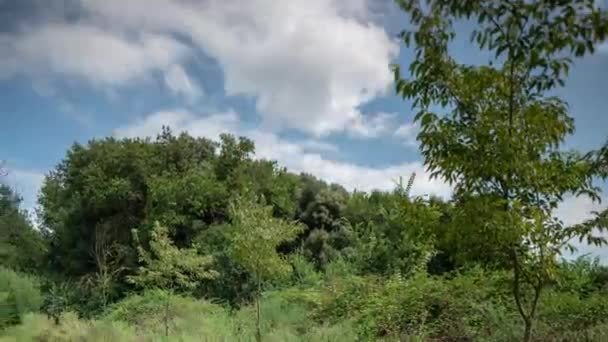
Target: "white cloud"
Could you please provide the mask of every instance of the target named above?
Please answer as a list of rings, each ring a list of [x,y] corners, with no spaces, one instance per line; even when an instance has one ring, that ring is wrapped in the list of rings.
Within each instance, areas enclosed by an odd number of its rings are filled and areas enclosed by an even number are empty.
[[[286,167],[293,172],[307,172],[327,181],[339,183],[350,190],[356,190],[369,191],[375,189],[388,190],[394,188],[396,179],[400,176],[406,177],[415,171],[418,176],[411,192],[416,195],[433,194],[448,197],[452,191],[448,185],[438,180],[429,180],[423,166],[420,162],[403,163],[383,168],[374,168],[352,163],[332,160],[325,158],[320,154],[311,151],[309,142],[290,141],[279,137],[273,133],[256,129],[246,129],[239,126],[235,114],[231,112],[206,116],[200,116],[182,110],[166,111],[152,114],[127,126],[117,129],[114,135],[134,137],[156,136],[163,125],[169,125],[175,132],[186,131],[195,136],[203,136],[211,138],[215,138],[223,132],[247,136],[256,143],[256,157],[275,160],[282,166]]]
[[[174,111],[162,111],[154,113],[138,120],[130,125],[118,128],[114,130],[114,135],[120,137],[154,137],[161,132],[163,126],[169,126],[174,133],[179,133],[186,131],[194,136],[203,136],[208,138],[217,140],[220,133],[236,133],[238,129],[238,117],[234,112],[220,113],[199,118],[187,111],[183,110],[176,110]]]
[[[353,137],[374,138],[384,130],[386,113],[367,118],[360,112],[360,106],[388,90],[393,80],[387,66],[399,53],[398,43],[389,37],[378,18],[374,0],[294,0],[290,1],[256,0],[249,1],[221,0],[190,1],[174,0],[76,0],[82,6],[78,21],[68,22],[59,17],[43,20],[23,32],[0,34],[0,79],[23,73],[32,78],[34,84],[41,84],[53,76],[82,79],[94,85],[109,88],[160,75],[169,90],[191,102],[199,98],[203,92],[183,66],[184,59],[198,56],[191,51],[202,52],[216,60],[223,70],[225,92],[229,95],[246,95],[255,98],[256,107],[266,126],[276,130],[295,129],[320,137],[333,132],[349,132]],[[177,35],[190,45],[178,42]]]
[[[305,139],[307,140],[298,141],[298,144],[308,151],[331,152],[338,152],[339,148],[335,145],[328,143],[316,140],[310,139]]]
[[[190,38],[194,45],[216,60],[222,66],[225,78],[225,89],[228,95],[243,94],[255,97],[258,111],[264,119],[266,125],[275,129],[292,128],[320,136],[334,131],[353,130],[360,133],[367,122],[363,119],[358,107],[387,90],[392,81],[388,66],[398,52],[398,44],[390,39],[382,27],[371,20],[368,11],[368,1],[314,0],[281,1],[267,0],[238,1],[212,0],[193,2],[170,0],[110,0],[104,1],[82,0],[85,8],[94,15],[97,22],[129,30],[152,32],[176,33]]]
[[[195,101],[200,98],[203,94],[202,89],[190,79],[184,70],[180,65],[171,65],[165,74],[164,80],[169,89],[176,94],[185,96],[189,101]]]
[[[555,216],[564,222],[565,225],[573,225],[584,221],[592,217],[592,212],[600,210],[606,207],[606,203],[600,203],[591,201],[588,197],[582,196],[577,197],[571,196],[566,198],[560,205],[555,212]]]
[[[418,127],[414,122],[410,122],[402,125],[398,127],[394,134],[395,137],[402,141],[407,145],[412,146],[417,146],[416,137],[418,133]]]
[[[385,113],[381,112],[372,116],[358,116],[356,117],[348,123],[347,128],[351,135],[352,136],[364,138],[375,138],[389,131],[393,126],[394,121],[397,115],[396,113]]]
[[[149,77],[149,73],[155,71],[166,71],[187,56],[189,48],[166,35],[147,33],[138,34],[135,38],[127,39],[126,35],[116,33],[94,26],[82,24],[49,24],[16,34],[0,34],[0,77],[10,77],[16,74],[25,74],[35,79],[58,75],[85,80],[96,86],[111,86],[122,85]]]

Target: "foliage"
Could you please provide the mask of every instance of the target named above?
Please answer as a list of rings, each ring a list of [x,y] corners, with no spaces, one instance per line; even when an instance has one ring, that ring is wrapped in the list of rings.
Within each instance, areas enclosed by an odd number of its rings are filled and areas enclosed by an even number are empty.
[[[412,100],[422,129],[418,137],[426,165],[432,176],[441,178],[454,185],[456,201],[464,202],[462,215],[473,230],[474,242],[492,236],[481,246],[508,263],[513,272],[513,296],[525,326],[524,341],[530,341],[537,306],[542,290],[555,272],[555,260],[573,235],[599,245],[606,240],[593,234],[590,225],[565,226],[558,220],[553,219],[552,212],[566,193],[584,194],[598,200],[598,189],[592,185],[595,168],[589,154],[567,153],[558,150],[559,145],[574,129],[573,120],[568,115],[566,102],[545,93],[564,83],[564,78],[573,62],[571,56],[579,57],[594,51],[594,45],[603,41],[608,33],[608,15],[596,7],[594,0],[567,2],[540,1],[531,3],[523,0],[498,2],[463,1],[459,2],[429,1],[424,7],[421,1],[403,0],[398,2],[409,15],[414,27],[412,31],[404,31],[401,36],[408,46],[413,40],[416,56],[409,69],[412,80],[402,79],[399,67],[394,67],[397,93]],[[494,52],[497,65],[481,66],[462,65],[449,55],[448,44],[454,38],[453,21],[472,18],[479,23],[470,38],[481,48]],[[444,108],[449,113],[441,117],[433,106]]]
[[[312,263],[311,263],[300,253],[294,253],[289,256],[289,261],[293,269],[291,283],[296,286],[304,288],[314,288],[320,285],[322,280],[322,273],[318,272],[317,271]]]
[[[232,257],[246,269],[260,279],[271,279],[288,274],[291,270],[286,258],[277,252],[277,248],[284,243],[293,241],[303,229],[297,224],[274,218],[272,214],[272,207],[259,204],[251,200],[240,200],[231,208],[232,228],[230,235],[230,239],[232,246]]]
[[[193,341],[251,341],[255,323],[251,316],[252,307],[245,307],[237,312],[233,313],[218,305],[185,297],[169,294],[171,306],[172,321],[175,325],[170,336],[163,338],[159,323],[163,319],[161,314],[167,294],[158,289],[133,296],[109,307],[109,311],[98,320],[82,320],[72,313],[63,313],[59,325],[40,315],[25,315],[23,324],[10,328],[0,335],[0,341],[44,340],[61,341],[85,340],[90,341],[153,341],[170,340]],[[271,294],[263,301],[262,306],[267,319],[264,327],[266,341],[351,341],[357,338],[350,322],[343,322],[337,325],[314,325],[306,316],[306,307],[290,298],[300,297],[289,290],[289,294],[280,292]]]
[[[592,259],[583,256],[569,262],[565,261],[560,264],[557,271],[556,280],[552,287],[559,292],[565,292],[574,293],[585,296],[595,293],[607,293],[608,289],[608,267],[600,263],[599,258]]]
[[[25,314],[38,311],[42,304],[43,299],[40,290],[38,280],[30,276],[24,275],[0,266],[0,329],[13,324],[19,323]]]
[[[156,289],[147,291],[140,295],[133,295],[120,302],[113,304],[103,316],[103,320],[110,321],[118,321],[123,322],[133,327],[139,332],[153,333],[159,335],[163,335],[163,322],[165,318],[164,308],[168,297],[170,321],[174,325],[178,325],[180,320],[195,320],[199,317],[211,315],[216,316],[218,320],[222,319],[226,319],[227,312],[223,307],[213,304],[169,293],[163,290]],[[170,330],[174,331],[175,327]]]
[[[262,281],[283,277],[290,273],[291,268],[285,257],[277,253],[277,249],[281,244],[293,241],[303,230],[300,225],[272,217],[272,206],[264,206],[250,199],[237,201],[231,209],[231,215],[233,228],[230,232],[231,250],[231,255],[234,260],[248,271],[255,277],[257,285],[257,327],[256,338],[258,342],[261,340],[260,299],[262,288]]]
[[[217,272],[208,268],[213,262],[212,257],[199,255],[196,248],[180,249],[174,246],[169,238],[167,229],[163,226],[156,222],[151,232],[151,237],[149,242],[150,252],[146,251],[142,245],[138,245],[137,249],[140,257],[140,261],[143,265],[139,268],[136,275],[129,276],[128,280],[133,283],[142,288],[158,288],[183,290],[187,291],[195,288],[200,280],[211,279],[217,277]],[[139,239],[136,231],[134,231],[134,240],[139,244]]]
[[[411,200],[398,194],[387,195],[390,202],[377,206],[366,222],[361,222],[353,228],[356,237],[354,257],[359,268],[365,273],[374,273],[384,275],[391,275],[397,273],[407,275],[418,270],[425,269],[434,252],[434,236],[438,229],[440,212],[433,207],[419,200]]]
[[[44,286],[44,299],[42,304],[41,311],[54,320],[57,325],[63,312],[76,312],[83,316],[89,316],[89,311],[82,308],[87,306],[82,303],[88,303],[91,298],[86,296],[87,294],[80,292],[80,288],[75,284],[69,281],[62,282],[47,282]]]
[[[375,340],[388,341],[411,340],[449,340],[512,341],[521,338],[523,333],[518,324],[518,313],[509,299],[509,273],[505,271],[491,271],[476,267],[463,272],[434,277],[419,273],[406,278],[400,277],[356,276],[344,265],[327,267],[332,273],[314,287],[297,286],[264,292],[259,305],[264,319],[261,325],[265,341],[332,341]],[[56,322],[43,316],[26,314],[21,325],[11,327],[0,335],[0,341],[47,339],[59,341],[79,339],[124,341],[141,340],[217,340],[252,341],[256,328],[256,305],[246,305],[234,310],[207,301],[170,293],[157,289],[134,294],[117,303],[110,305],[105,313],[94,320],[84,320],[69,312],[62,313]],[[586,295],[561,288],[549,289],[541,301],[536,332],[538,340],[603,341],[607,307],[606,294],[596,291]],[[564,276],[574,280],[580,272],[575,262],[563,265]],[[166,338],[163,334],[164,309],[168,302],[171,330]]]
[[[202,231],[196,236],[195,241],[200,253],[204,255],[210,255],[213,259],[213,263],[209,266],[221,275],[214,278],[201,281],[195,292],[198,296],[203,296],[226,303],[234,307],[250,302],[257,291],[255,281],[248,271],[232,259],[230,249],[226,247],[230,245],[229,234],[230,226],[224,225],[214,225]]]
[[[134,240],[138,244],[137,249],[140,258],[139,261],[145,265],[140,266],[136,274],[127,278],[128,281],[143,289],[155,288],[160,289],[165,289],[170,293],[176,290],[189,291],[195,289],[200,281],[217,277],[217,272],[208,268],[212,262],[212,257],[199,255],[196,247],[185,249],[178,249],[169,238],[167,229],[156,221],[151,232],[149,244],[150,252],[146,251],[140,243],[137,231],[133,230]],[[163,324],[165,332],[165,336],[169,336],[170,322],[170,295],[165,294],[164,317]]]
[[[22,200],[11,188],[3,184],[0,184],[0,265],[6,267],[28,272],[39,270],[42,268],[44,255],[47,247],[42,233],[34,228],[31,222],[27,212],[20,209],[20,205]]]
[[[92,140],[85,146],[76,144],[69,150],[64,160],[47,176],[41,191],[40,200],[42,225],[52,232],[49,258],[55,270],[60,270],[65,276],[76,277],[96,272],[98,267],[92,258],[95,247],[95,232],[98,227],[108,227],[107,235],[112,242],[112,247],[122,251],[120,260],[115,266],[131,269],[137,264],[137,253],[134,248],[131,231],[133,227],[151,227],[155,221],[161,221],[171,228],[171,235],[178,247],[187,247],[197,233],[214,222],[225,220],[230,187],[227,176],[237,173],[230,168],[240,168],[242,164],[247,162],[252,146],[244,140],[236,144],[233,136],[223,135],[220,144],[204,138],[196,138],[184,133],[176,136],[167,128],[154,140],[108,138],[100,140]]]
[[[25,316],[23,324],[18,326],[13,327],[7,330],[5,335],[0,337],[0,341],[4,342],[21,341],[111,341],[133,341],[134,335],[130,328],[123,323],[119,322],[113,322],[109,323],[101,322],[90,322],[80,320],[76,314],[67,312],[61,316],[59,325],[44,316],[36,314],[29,314]]]
[[[575,332],[580,335],[584,335],[588,334],[590,329],[608,321],[608,298],[605,294],[595,293],[590,296],[583,297],[579,294],[574,293],[550,291],[544,296],[539,315],[547,334],[558,337],[565,338]]]
[[[535,334],[538,340],[604,340],[608,271],[596,261],[585,259],[539,263],[538,239],[526,244],[530,237],[545,237],[544,232],[584,233],[599,222],[600,216],[566,231],[548,215],[553,204],[560,201],[561,192],[582,181],[594,166],[591,159],[556,152],[531,165],[566,185],[554,186],[549,180],[541,186],[547,206],[525,196],[526,189],[508,198],[509,210],[505,210],[503,196],[481,182],[463,183],[453,199],[411,197],[402,183],[392,192],[351,193],[308,175],[292,175],[272,162],[251,160],[248,141],[225,136],[218,145],[184,135],[175,137],[166,129],[156,141],[109,139],[73,149],[64,162],[71,166],[48,177],[41,199],[44,225],[50,229],[36,235],[52,263],[10,262],[11,267],[46,271],[41,294],[36,283],[8,288],[19,296],[10,297],[11,318],[0,340],[192,340],[276,341],[433,340],[511,341],[521,339],[526,332],[520,328],[518,306],[511,300],[513,288],[510,247],[519,242],[522,278],[544,273],[542,290],[547,294],[538,298]],[[116,154],[130,170],[114,170],[105,158]],[[534,290],[525,281],[521,287],[523,299],[533,298]],[[465,134],[476,137],[475,125]],[[550,246],[548,257],[561,246]],[[12,271],[16,278],[31,279]],[[499,146],[487,147],[500,153]],[[529,184],[523,179],[512,184]],[[137,226],[131,235],[123,233]],[[46,317],[35,313],[40,308]]]
[[[502,321],[513,313],[501,306],[501,296],[495,296],[497,281],[494,275],[482,272],[458,276],[450,281],[418,274],[408,279],[396,276],[386,280],[370,278],[346,278],[330,285],[327,289],[319,316],[332,321],[342,320],[345,316],[354,318],[360,335],[369,340],[384,338],[400,339],[415,336],[425,336],[437,338],[446,338],[465,339],[472,338],[481,339],[491,332],[499,330],[508,321]]]

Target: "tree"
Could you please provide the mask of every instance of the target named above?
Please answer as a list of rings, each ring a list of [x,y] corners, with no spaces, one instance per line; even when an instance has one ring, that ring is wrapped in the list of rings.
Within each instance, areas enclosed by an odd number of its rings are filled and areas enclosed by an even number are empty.
[[[299,239],[298,244],[304,248],[303,252],[319,269],[324,267],[327,263],[348,251],[348,247],[352,244],[352,235],[350,230],[343,219],[346,202],[350,195],[342,186],[335,184],[328,185],[324,182],[309,175],[301,174],[303,189],[299,201],[299,209],[296,217],[306,225],[306,231]]]
[[[22,199],[7,185],[0,184],[0,265],[19,271],[38,271],[42,266],[44,257],[47,249],[46,242],[42,233],[33,226],[28,216],[28,213],[20,208]]]
[[[303,231],[302,227],[298,224],[274,218],[272,214],[272,207],[259,204],[251,199],[240,199],[231,207],[231,216],[233,228],[230,232],[231,248],[231,254],[234,260],[245,268],[255,277],[257,286],[256,307],[256,319],[257,325],[256,337],[257,341],[261,341],[260,312],[260,300],[262,289],[262,282],[287,275],[291,270],[288,260],[282,255],[277,252],[277,248],[284,243],[292,241]]]
[[[287,170],[278,166],[276,161],[264,160],[252,160],[245,163],[241,169],[239,176],[244,188],[248,189],[259,196],[264,196],[267,202],[273,206],[273,215],[278,218],[291,219],[295,217],[298,204],[297,200],[299,195],[301,184],[301,178],[297,175],[287,172]]]
[[[179,247],[188,247],[198,233],[209,225],[225,222],[227,218],[227,206],[232,189],[222,177],[227,173],[231,174],[245,162],[252,146],[244,140],[240,146],[226,136],[224,146],[205,138],[195,138],[184,133],[176,137],[167,127],[156,139],[123,139],[107,138],[99,140],[91,140],[87,145],[75,144],[70,148],[65,157],[45,179],[40,196],[42,226],[50,232],[49,260],[54,270],[65,276],[77,278],[97,273],[98,266],[95,256],[97,227],[108,227],[105,236],[108,246],[125,253],[116,267],[130,270],[137,262],[137,254],[133,247],[131,231],[133,227],[152,226],[156,220],[163,222],[171,228],[171,237]],[[119,289],[124,287],[123,277],[118,277],[115,285]],[[218,147],[225,152],[216,154]]]
[[[144,220],[150,224],[158,220],[169,226],[174,234],[174,241],[178,247],[190,246],[197,235],[211,224],[226,221],[228,214],[227,209],[229,198],[228,190],[226,184],[219,181],[214,173],[203,167],[197,167],[185,171],[179,176],[170,173],[150,177],[148,184],[147,203],[147,216]]]
[[[237,185],[238,181],[235,176],[238,174],[238,171],[243,162],[250,160],[251,156],[255,149],[253,141],[245,137],[241,137],[237,140],[233,135],[227,134],[220,134],[221,146],[217,163],[215,165],[216,173],[221,180],[225,180],[232,185]]]
[[[565,136],[574,130],[573,120],[568,116],[567,105],[560,99],[545,94],[563,83],[574,57],[594,52],[594,45],[605,39],[608,32],[608,16],[596,7],[594,0],[558,1],[527,1],[523,0],[489,1],[468,0],[462,1],[432,0],[423,5],[417,0],[398,0],[399,5],[409,14],[414,28],[400,34],[406,44],[414,43],[416,58],[409,66],[411,79],[402,78],[399,66],[395,66],[396,91],[405,98],[412,99],[422,129],[418,135],[426,165],[433,177],[440,177],[454,185],[461,217],[469,221],[466,238],[471,239],[469,232],[477,232],[476,237],[491,238],[483,246],[507,260],[513,273],[513,296],[524,324],[524,341],[530,341],[538,301],[545,284],[554,272],[556,259],[571,238],[575,236],[599,243],[605,242],[600,238],[592,237],[589,226],[564,227],[562,223],[552,217],[552,212],[565,194],[585,194],[596,200],[598,189],[592,185],[593,163],[589,155],[561,152],[558,148]],[[494,60],[487,66],[460,65],[448,52],[448,43],[455,38],[453,21],[475,19],[479,24],[470,37],[479,47],[496,53]],[[439,107],[448,112],[440,117]]]
[[[388,276],[396,274],[409,275],[425,266],[434,253],[434,235],[438,227],[439,219],[441,214],[439,210],[420,199],[411,200],[406,195],[405,189],[398,187],[393,193],[375,194],[375,198],[378,202],[371,204],[373,211],[367,213],[367,220],[351,222],[356,238],[354,256],[361,271]]]
[[[131,249],[131,228],[140,226],[145,215],[146,195],[148,189],[147,180],[159,169],[154,164],[163,162],[154,156],[154,147],[146,141],[129,139],[121,140],[108,138],[101,140],[93,140],[86,146],[75,144],[67,153],[66,157],[46,178],[42,187],[40,197],[42,225],[51,232],[50,261],[54,269],[69,277],[79,277],[96,272],[96,264],[92,253],[95,249],[95,228],[101,225],[111,227],[111,236],[107,236],[111,243],[126,249]],[[120,266],[131,267],[136,261],[132,250],[129,258]]]
[[[199,255],[196,248],[180,249],[175,247],[168,235],[168,230],[157,221],[150,233],[149,252],[141,244],[137,230],[133,230],[134,239],[137,244],[137,249],[141,265],[138,269],[136,274],[127,277],[128,281],[143,289],[155,288],[167,290],[171,293],[176,290],[190,291],[194,289],[200,281],[214,278],[218,276],[217,272],[209,268],[213,261],[212,257]],[[169,330],[169,296],[166,296],[165,307],[165,335],[168,336]]]
[[[96,266],[96,272],[90,275],[86,275],[82,279],[91,291],[90,292],[100,296],[101,304],[101,309],[105,310],[111,297],[115,297],[115,281],[126,271],[126,267],[121,266],[122,260],[126,255],[125,251],[116,243],[111,241],[111,228],[106,225],[99,225],[95,228],[94,245],[94,249],[91,254]]]

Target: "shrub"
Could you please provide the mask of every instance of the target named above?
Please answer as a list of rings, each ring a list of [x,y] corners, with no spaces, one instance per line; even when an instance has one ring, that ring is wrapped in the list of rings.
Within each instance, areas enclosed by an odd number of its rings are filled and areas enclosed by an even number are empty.
[[[38,281],[33,277],[15,272],[4,267],[0,267],[0,328],[10,325],[19,323],[22,317],[29,312],[35,312],[40,309],[42,302],[42,298],[39,287]]]
[[[0,337],[0,342],[25,341],[89,341],[93,342],[100,341],[135,341],[135,335],[133,331],[123,323],[119,322],[100,322],[80,320],[76,314],[68,312],[62,314],[59,320],[60,324],[55,324],[54,321],[43,315],[39,314],[29,314],[25,315],[22,324],[11,328],[6,331],[4,335]]]
[[[121,321],[133,327],[139,333],[158,335],[164,335],[165,323],[169,324],[170,332],[180,331],[182,327],[194,333],[208,333],[216,329],[231,331],[232,328],[228,312],[219,305],[178,295],[173,295],[161,290],[152,290],[140,295],[133,295],[111,306],[103,317],[104,321]],[[168,317],[165,317],[165,306],[168,302]]]
[[[563,341],[568,341],[585,340],[585,335],[591,342],[591,335],[598,335],[593,332],[597,326],[608,323],[608,297],[599,293],[595,293],[585,296],[576,293],[566,292],[549,291],[543,295],[541,300],[539,316],[540,322],[537,328],[537,334],[548,339]]]
[[[585,257],[581,257],[572,261],[565,261],[560,264],[557,273],[556,280],[552,287],[556,290],[563,292],[579,293],[585,295],[598,291],[604,291],[608,290],[608,267],[601,264],[598,258],[592,259]]]
[[[316,313],[316,319],[323,323],[335,324],[349,317],[358,317],[369,297],[373,295],[377,292],[378,280],[372,277],[365,277],[351,276],[343,278],[334,278],[328,281],[323,291],[321,298],[321,305],[319,309]]]
[[[292,283],[297,286],[304,287],[316,287],[322,283],[322,274],[316,271],[315,266],[310,262],[306,258],[306,257],[299,253],[294,253],[289,256],[289,260],[293,268],[292,279]]]
[[[505,279],[504,274],[483,272],[477,268],[469,272],[451,277],[431,277],[421,272],[405,279],[397,275],[390,278],[355,277],[343,278],[329,283],[324,293],[320,309],[317,314],[317,319],[322,322],[336,323],[348,319],[353,319],[359,336],[368,340],[426,338],[464,340],[516,340],[519,332],[516,328],[518,319],[512,307],[507,301],[507,293],[503,291],[502,283]]]

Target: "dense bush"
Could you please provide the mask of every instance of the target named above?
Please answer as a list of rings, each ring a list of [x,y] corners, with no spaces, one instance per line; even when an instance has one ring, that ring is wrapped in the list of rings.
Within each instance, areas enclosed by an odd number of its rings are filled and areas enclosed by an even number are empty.
[[[588,337],[591,335],[598,336],[592,329],[608,322],[608,295],[595,293],[589,296],[581,296],[581,294],[550,291],[543,296],[542,302],[540,307],[541,325],[539,329],[549,336],[557,340],[564,340],[572,339],[573,336]],[[607,333],[604,337],[608,337]]]
[[[433,277],[420,272],[408,277],[395,275],[391,277],[363,276],[354,275],[346,262],[329,263],[324,279],[310,265],[295,257],[291,262],[304,278],[296,278],[292,285],[287,284],[265,292],[261,300],[262,330],[264,341],[460,341],[513,341],[521,338],[522,332],[520,321],[509,294],[511,282],[508,273],[474,268],[462,272]],[[155,341],[164,339],[190,341],[254,341],[256,305],[244,305],[237,309],[182,295],[172,295],[162,290],[154,290],[132,295],[110,307],[94,320],[81,319],[66,306],[56,321],[46,315],[26,314],[40,306],[41,297],[31,277],[4,270],[2,279],[11,279],[11,291],[19,290],[16,298],[39,298],[37,303],[26,301],[30,306],[13,317],[22,323],[6,330],[0,341],[24,341],[29,340],[70,341],[86,338],[87,341]],[[534,332],[538,341],[605,341],[608,322],[608,296],[601,292],[577,293],[564,288],[547,290],[540,304],[539,320]],[[573,272],[570,266],[564,265],[565,272]],[[165,337],[165,324],[169,329]]]
[[[31,312],[35,312],[39,310],[42,304],[43,299],[39,287],[38,281],[33,277],[18,273],[0,266],[0,329],[11,324],[19,323],[24,315]]]
[[[349,318],[355,319],[358,333],[367,339],[388,338],[400,339],[413,336],[463,340],[479,340],[496,336],[501,330],[508,331],[509,323],[515,320],[513,308],[506,303],[499,286],[502,282],[501,274],[494,274],[476,271],[449,279],[417,274],[409,279],[396,276],[386,279],[363,277],[352,277],[333,282],[326,289],[318,318],[334,322]]]

